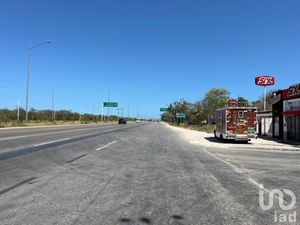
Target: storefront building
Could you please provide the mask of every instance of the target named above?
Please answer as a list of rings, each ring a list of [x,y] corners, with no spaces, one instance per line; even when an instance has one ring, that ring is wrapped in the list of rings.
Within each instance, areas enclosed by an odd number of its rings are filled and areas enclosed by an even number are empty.
[[[272,121],[273,125],[272,134],[274,138],[282,139],[284,138],[283,131],[283,107],[282,90],[279,90],[273,93],[272,115],[273,119]]]
[[[273,137],[285,140],[294,141],[300,142],[300,83],[295,85],[291,85],[288,89],[280,90],[273,93],[273,103],[272,107],[273,125]]]
[[[283,107],[283,139],[286,140],[296,141],[300,141],[300,83],[298,84],[290,86],[288,89],[282,91]]]
[[[267,136],[272,136],[273,132],[273,128],[272,123],[273,123],[272,112],[271,110],[267,110],[265,111],[261,111],[257,112],[257,130],[258,136],[262,136],[260,135]]]

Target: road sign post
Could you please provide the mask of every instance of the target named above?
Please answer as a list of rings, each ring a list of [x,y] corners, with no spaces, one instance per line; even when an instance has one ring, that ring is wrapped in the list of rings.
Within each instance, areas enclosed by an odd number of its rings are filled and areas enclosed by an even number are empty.
[[[267,95],[266,86],[271,86],[275,84],[275,77],[273,76],[258,76],[256,77],[255,78],[255,84],[259,86],[263,86],[264,88],[264,101],[263,103],[264,111],[266,111],[266,99]],[[266,135],[266,120],[264,117],[264,135]]]
[[[103,113],[103,108],[105,107],[109,109],[111,107],[115,107],[113,108],[118,107],[118,103],[116,102],[103,102],[102,105],[102,115]],[[108,120],[109,118],[109,113],[108,115]]]
[[[176,113],[177,122],[178,126],[180,122],[180,118],[183,123],[183,119],[187,118],[186,117],[186,114],[184,113]]]
[[[255,84],[259,86],[263,86],[264,88],[264,112],[266,109],[266,86],[271,86],[275,84],[275,78],[272,76],[257,76],[255,79]]]
[[[168,108],[162,107],[161,109],[160,107],[160,112],[167,112],[168,110]]]
[[[118,103],[116,102],[103,102],[103,107],[118,107]]]
[[[182,119],[186,118],[186,114],[184,113],[176,113],[176,118],[181,119]]]
[[[101,106],[102,106],[101,119],[101,123],[105,122],[104,121],[104,103],[102,103]]]

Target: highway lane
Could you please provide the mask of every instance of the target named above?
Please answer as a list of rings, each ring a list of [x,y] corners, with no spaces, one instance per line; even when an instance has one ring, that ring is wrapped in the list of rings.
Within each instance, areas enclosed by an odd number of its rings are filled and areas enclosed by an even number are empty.
[[[228,154],[220,149],[207,149],[185,142],[178,134],[161,124],[151,123],[125,126],[117,130],[70,142],[64,142],[58,145],[46,145],[39,151],[10,158],[0,161],[0,224],[87,224],[155,224],[159,225],[166,224],[275,224],[273,212],[260,209],[258,202],[258,186],[248,181],[248,175],[253,175],[249,162],[249,151],[242,157],[243,153],[242,149],[235,153],[228,150]],[[265,173],[271,172],[274,168],[272,162],[278,158],[278,154],[265,153],[264,161],[268,162],[263,168]],[[260,182],[264,182],[268,188],[275,187],[281,183],[273,175],[269,180],[254,176]],[[243,171],[238,171],[225,160],[235,160],[234,166],[238,161],[243,167]],[[286,187],[291,183],[299,183],[292,173],[291,181],[286,180]],[[283,211],[274,205],[274,210]],[[285,163],[291,162],[286,159]],[[298,157],[295,153],[294,158]]]
[[[51,132],[51,131],[55,132],[57,131],[82,129],[95,127],[104,126],[109,126],[113,124],[107,123],[104,124],[92,124],[72,125],[64,125],[46,126],[42,126],[24,127],[20,127],[4,128],[0,128],[0,138],[19,136],[29,134],[41,133],[46,132]]]
[[[43,145],[33,146],[17,149],[13,149],[7,152],[0,153],[0,190],[6,189],[6,188],[23,179],[23,175],[29,168],[34,174],[40,171],[50,172],[54,168],[61,163],[65,166],[65,163],[70,163],[79,156],[81,156],[91,151],[92,153],[102,146],[106,145],[123,137],[123,135],[129,133],[136,132],[148,124],[143,124],[115,125],[111,128],[107,128],[103,129],[99,128],[97,132],[87,133],[80,134],[79,138],[74,138],[64,141],[47,143]],[[7,176],[6,172],[10,173]]]
[[[32,146],[44,144],[57,142],[65,140],[69,140],[77,137],[81,137],[87,135],[96,134],[103,131],[108,131],[115,128],[120,128],[120,125],[116,124],[94,124],[90,125],[64,126],[54,127],[56,126],[48,127],[24,128],[0,129],[0,153],[7,152],[11,151],[11,150],[27,148]],[[127,126],[133,126],[136,124],[130,124]]]

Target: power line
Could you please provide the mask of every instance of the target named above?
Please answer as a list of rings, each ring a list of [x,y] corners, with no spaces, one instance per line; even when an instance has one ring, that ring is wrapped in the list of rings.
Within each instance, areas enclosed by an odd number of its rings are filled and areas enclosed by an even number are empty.
[[[19,97],[21,95],[25,95],[26,87],[26,85],[21,84],[15,81],[13,81],[4,77],[0,75],[1,80],[5,80],[5,83],[1,83],[0,85],[1,89],[3,89],[7,90],[11,92],[10,95],[5,94],[1,94],[4,96],[8,98],[15,99]],[[75,107],[73,106],[81,106],[81,108],[91,108],[93,107],[93,103],[84,103],[80,101],[73,99],[67,98],[67,97],[56,94],[56,102],[57,102],[63,105],[71,105],[70,109]],[[45,92],[38,88],[34,87],[32,87],[30,91],[32,96],[36,98],[42,99],[49,102],[49,104],[52,100],[52,95],[50,91],[49,95],[45,95]],[[37,99],[31,99],[30,102],[32,104],[41,104],[39,103],[45,104],[45,102],[41,102],[36,100]],[[15,97],[13,96],[11,95],[15,95]]]

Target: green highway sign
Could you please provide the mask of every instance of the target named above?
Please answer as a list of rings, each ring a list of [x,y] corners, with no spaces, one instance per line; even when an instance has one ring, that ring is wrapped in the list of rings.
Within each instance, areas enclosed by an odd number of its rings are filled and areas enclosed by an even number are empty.
[[[168,110],[168,108],[160,108],[160,111],[163,112],[167,112]]]
[[[118,103],[116,102],[103,102],[103,107],[118,107]]]
[[[176,118],[186,118],[186,114],[184,113],[176,113]]]

